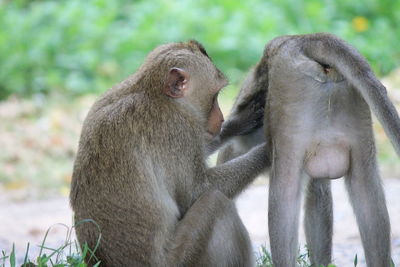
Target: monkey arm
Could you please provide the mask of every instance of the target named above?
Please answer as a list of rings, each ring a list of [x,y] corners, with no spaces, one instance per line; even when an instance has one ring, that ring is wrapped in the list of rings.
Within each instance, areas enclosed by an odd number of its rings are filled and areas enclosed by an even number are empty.
[[[175,231],[171,246],[168,251],[167,257],[170,264],[167,266],[191,266],[196,264],[206,248],[207,248],[209,239],[211,238],[216,220],[230,204],[231,202],[224,194],[217,190],[211,190],[203,193],[193,204],[179,223]]]
[[[211,168],[207,170],[207,179],[208,185],[211,188],[219,190],[231,199],[239,193],[260,174],[271,166],[271,162],[268,156],[266,143],[264,143],[255,147],[245,154],[229,161],[221,165]]]
[[[236,137],[233,135],[229,136],[223,135],[220,134],[212,139],[209,143],[206,144],[205,152],[206,156],[207,157],[212,154],[217,150],[223,146],[234,137]]]

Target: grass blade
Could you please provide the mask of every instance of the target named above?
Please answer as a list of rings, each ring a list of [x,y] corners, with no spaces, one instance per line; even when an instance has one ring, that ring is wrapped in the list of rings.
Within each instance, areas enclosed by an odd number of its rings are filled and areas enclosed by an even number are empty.
[[[23,266],[27,263],[28,259],[28,255],[30,246],[30,244],[28,241],[27,246],[26,252],[24,257]]]
[[[10,265],[11,267],[15,267],[16,263],[15,258],[15,245],[13,242],[12,252],[11,250],[10,259]]]

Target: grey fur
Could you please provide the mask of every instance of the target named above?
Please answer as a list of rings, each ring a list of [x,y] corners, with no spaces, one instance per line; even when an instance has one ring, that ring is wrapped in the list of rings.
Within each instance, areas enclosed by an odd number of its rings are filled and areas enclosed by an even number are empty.
[[[306,213],[305,228],[312,261],[315,266],[331,263],[332,221],[332,200],[330,191],[329,180],[318,180],[328,178],[333,179],[345,176],[346,184],[358,223],[368,267],[390,266],[390,223],[377,165],[371,116],[369,106],[375,112],[398,153],[400,152],[400,120],[395,108],[388,98],[384,87],[376,78],[366,60],[353,48],[342,40],[332,35],[322,33],[316,34],[279,37],[271,41],[266,47],[264,54],[268,78],[268,90],[264,125],[272,163],[269,193],[269,229],[274,266],[281,267],[295,266],[297,249],[298,221],[303,184],[308,183],[308,192],[305,205]]]
[[[264,111],[265,102],[265,96],[267,88],[259,85],[265,84],[265,77],[257,75],[255,72],[255,68],[250,70],[250,71],[242,85],[238,95],[234,103],[229,116],[228,121],[235,120],[239,114],[243,113],[242,108],[252,106],[255,112]],[[231,138],[227,145],[221,148],[218,153],[217,164],[222,164],[247,152],[253,147],[264,142],[265,142],[264,131],[262,124],[263,114],[262,114],[260,122],[253,126],[254,130],[250,133],[244,134]],[[253,123],[248,115],[247,125]],[[262,96],[264,99],[261,103],[257,96],[257,95]]]
[[[390,266],[391,253],[390,240],[390,223],[378,170],[370,109],[375,113],[385,130],[396,151],[400,156],[400,121],[397,111],[387,96],[386,90],[373,73],[367,61],[352,47],[342,40],[330,34],[320,33],[305,35],[283,36],[271,41],[265,48],[263,57],[254,69],[250,73],[235,103],[231,116],[235,116],[237,106],[245,104],[256,92],[266,91],[266,99],[264,125],[265,139],[255,133],[245,136],[236,137],[232,143],[220,152],[218,161],[223,162],[230,158],[247,151],[255,144],[266,141],[272,165],[270,174],[269,203],[269,230],[273,262],[275,267],[286,267],[295,266],[298,244],[298,225],[302,188],[306,187],[305,216],[304,227],[313,266],[325,265],[331,262],[332,234],[332,199],[329,178],[333,179],[344,176],[349,195],[359,227],[368,266],[373,267]]]

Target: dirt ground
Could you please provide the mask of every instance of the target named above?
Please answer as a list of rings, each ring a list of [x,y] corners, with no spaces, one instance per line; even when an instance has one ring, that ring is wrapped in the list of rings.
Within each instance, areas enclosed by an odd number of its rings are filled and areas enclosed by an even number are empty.
[[[30,202],[10,202],[0,191],[0,219],[0,250],[11,251],[12,244],[15,243],[18,258],[22,260],[28,241],[31,245],[30,255],[38,255],[38,247],[49,227],[53,226],[47,238],[46,245],[53,248],[63,244],[67,230],[62,224],[71,225],[72,221],[72,215],[67,198],[60,198]],[[358,266],[365,266],[364,256],[358,232],[352,211],[342,181],[333,181],[334,213],[334,236],[333,259],[337,266],[353,266],[353,261],[356,254],[358,255]],[[250,234],[256,251],[262,245],[268,245],[267,212],[268,187],[266,179],[260,179],[237,198],[237,208]],[[392,241],[393,259],[397,266],[400,262],[400,179],[385,179],[384,183],[392,227]],[[301,228],[300,233],[301,248],[304,252],[304,235]]]

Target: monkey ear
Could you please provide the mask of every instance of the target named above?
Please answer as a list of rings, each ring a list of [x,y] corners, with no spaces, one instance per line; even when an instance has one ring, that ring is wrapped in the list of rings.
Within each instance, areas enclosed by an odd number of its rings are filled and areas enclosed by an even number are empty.
[[[179,68],[173,67],[175,68],[170,69],[170,70],[164,92],[167,96],[174,98],[178,98],[183,97],[185,92],[188,88],[188,80],[189,74],[185,71]]]

